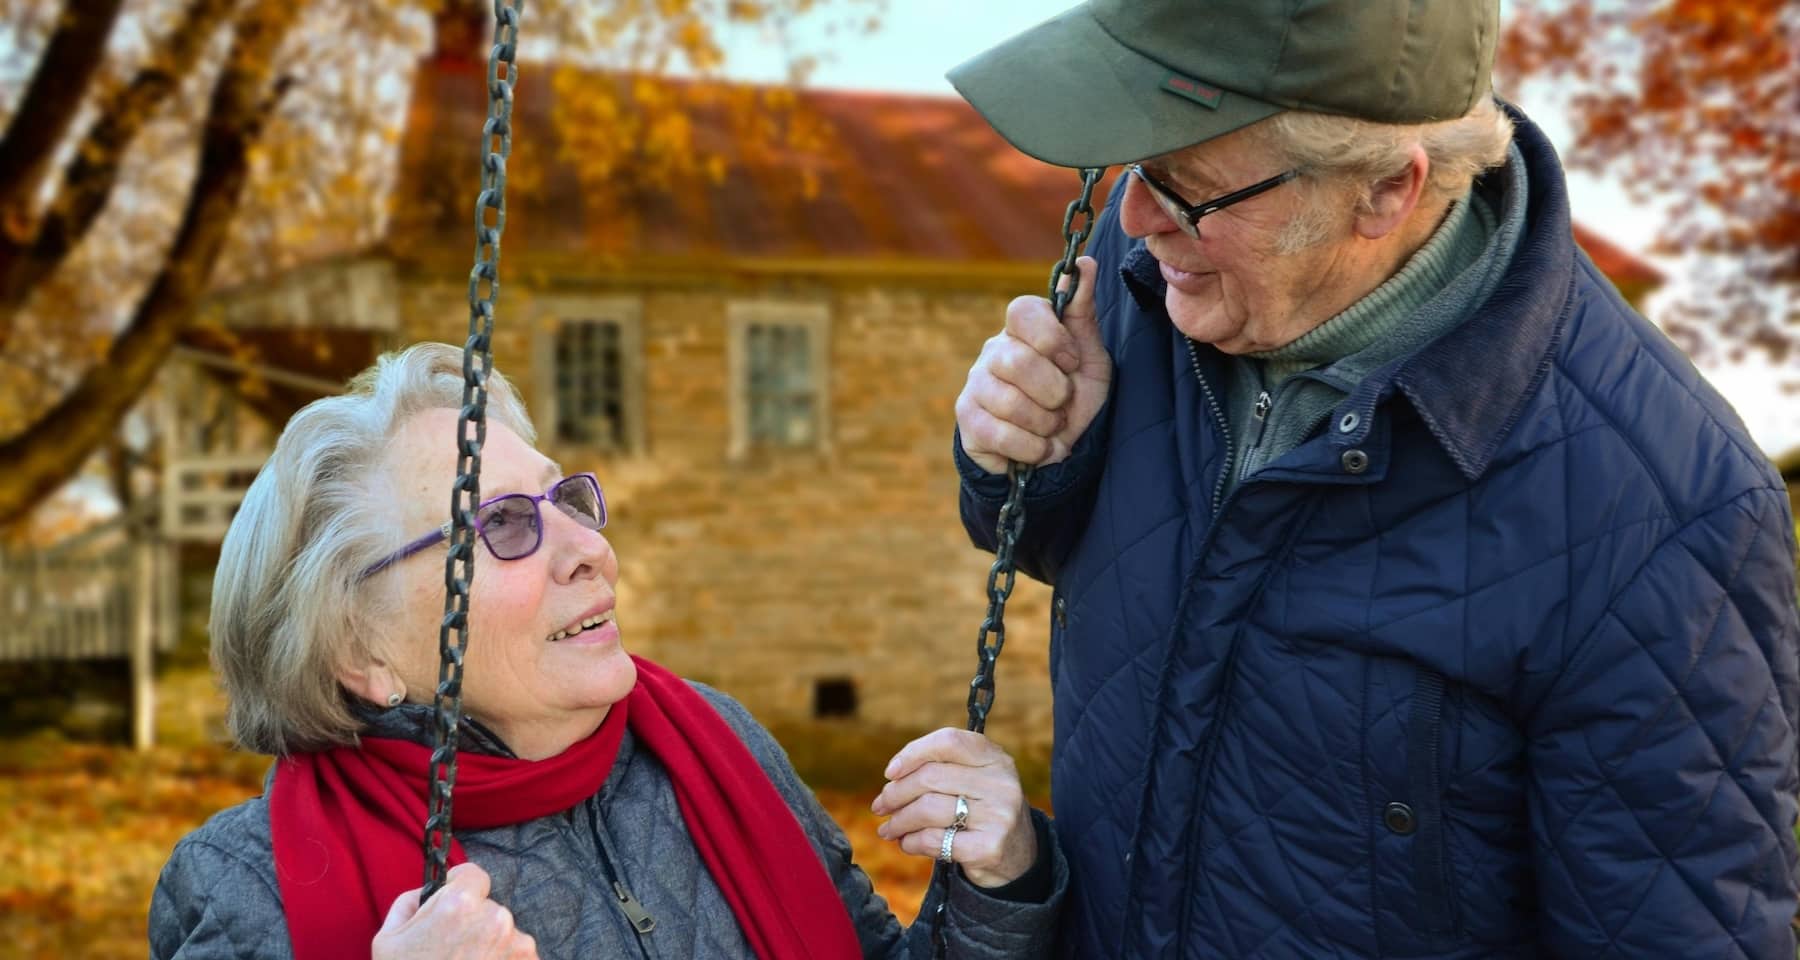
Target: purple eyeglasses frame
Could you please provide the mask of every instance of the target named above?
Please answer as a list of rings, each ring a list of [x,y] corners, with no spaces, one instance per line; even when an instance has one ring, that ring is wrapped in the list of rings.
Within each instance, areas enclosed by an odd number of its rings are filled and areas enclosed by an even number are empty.
[[[565,476],[557,480],[541,494],[509,493],[494,496],[477,504],[474,512],[478,516],[483,509],[499,501],[510,498],[524,498],[532,501],[537,520],[537,540],[529,550],[512,557],[502,557],[493,547],[479,521],[475,519],[474,524],[482,542],[496,559],[503,561],[525,559],[541,548],[544,538],[544,527],[541,508],[543,502],[552,499],[557,489],[571,480],[585,479],[593,484],[599,513],[597,530],[604,529],[608,518],[603,488],[594,472],[583,472]],[[365,579],[438,543],[448,539],[452,531],[452,522],[447,522],[438,528],[416,539],[364,570],[358,579]]]

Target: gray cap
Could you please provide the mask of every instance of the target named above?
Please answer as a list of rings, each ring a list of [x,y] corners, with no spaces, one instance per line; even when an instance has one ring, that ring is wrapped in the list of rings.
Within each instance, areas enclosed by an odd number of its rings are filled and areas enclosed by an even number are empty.
[[[1074,167],[1110,165],[1163,154],[1219,136],[1290,108],[1392,123],[1423,123],[1461,117],[1488,93],[1498,25],[1497,0],[1092,0],[1003,42],[949,72],[950,82],[1014,147],[1048,163]]]

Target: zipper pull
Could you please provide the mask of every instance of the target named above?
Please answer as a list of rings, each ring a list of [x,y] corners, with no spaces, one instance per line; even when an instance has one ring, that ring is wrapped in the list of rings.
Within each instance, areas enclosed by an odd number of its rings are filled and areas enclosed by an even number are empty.
[[[1254,417],[1259,421],[1265,420],[1272,407],[1272,396],[1266,391],[1261,391],[1257,397],[1253,410]]]
[[[654,918],[624,885],[622,881],[614,880],[613,887],[622,909],[632,925],[640,935],[649,933],[655,929],[656,923]]]

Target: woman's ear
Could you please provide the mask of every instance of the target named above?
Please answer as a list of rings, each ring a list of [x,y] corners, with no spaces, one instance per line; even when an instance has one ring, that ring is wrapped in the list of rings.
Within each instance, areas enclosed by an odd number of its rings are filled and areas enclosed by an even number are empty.
[[[372,704],[379,706],[396,706],[395,693],[403,700],[405,695],[404,685],[398,675],[385,660],[362,651],[352,653],[345,662],[340,663],[336,671],[336,677],[345,690]]]
[[[1357,214],[1354,225],[1357,235],[1365,239],[1381,239],[1407,223],[1418,204],[1430,172],[1430,161],[1422,146],[1414,142],[1409,150],[1408,165],[1401,172],[1371,185],[1368,206]]]

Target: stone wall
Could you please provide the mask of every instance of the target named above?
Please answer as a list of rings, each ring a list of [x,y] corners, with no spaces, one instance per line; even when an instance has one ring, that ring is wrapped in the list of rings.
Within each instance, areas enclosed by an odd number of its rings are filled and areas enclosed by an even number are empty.
[[[1001,325],[1009,294],[1000,289],[942,289],[880,279],[799,281],[789,277],[777,281],[692,279],[589,292],[641,298],[644,449],[603,458],[592,450],[544,448],[570,470],[593,469],[603,479],[612,516],[607,532],[621,557],[620,621],[627,648],[731,692],[768,725],[811,721],[817,683],[848,678],[856,690],[856,716],[833,723],[915,733],[963,722],[990,556],[971,547],[956,515],[957,480],[949,455],[955,398],[981,343]],[[823,450],[755,450],[731,456],[727,305],[757,298],[821,301],[829,304],[830,434]],[[1047,647],[1048,588],[1021,578],[1008,612],[1009,629],[990,732],[1014,750],[1042,751],[1051,734]],[[507,288],[496,338],[496,365],[534,395],[533,336],[554,326],[542,305],[569,290]],[[462,341],[461,288],[414,283],[405,287],[405,338]]]

